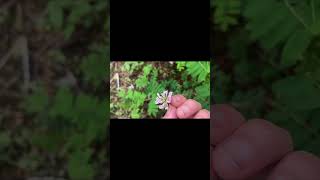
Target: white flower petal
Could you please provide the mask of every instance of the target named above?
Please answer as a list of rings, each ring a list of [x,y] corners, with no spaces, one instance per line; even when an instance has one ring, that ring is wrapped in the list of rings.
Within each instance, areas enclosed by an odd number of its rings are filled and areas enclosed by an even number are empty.
[[[162,94],[163,97],[166,97],[168,95],[168,91],[166,89]]]
[[[167,110],[168,108],[168,103],[163,103],[163,108]]]
[[[167,110],[169,106],[169,103],[171,103],[172,97],[173,92],[167,91],[169,90],[164,90],[161,94],[161,96],[158,92],[157,95],[157,97],[155,101],[156,104],[158,105],[159,109],[165,109]]]
[[[157,104],[162,103],[162,100],[159,98],[157,98],[155,102]]]
[[[165,104],[161,104],[159,107],[160,109],[164,109],[165,108]]]
[[[167,100],[168,103],[171,103],[172,93],[173,92],[169,92],[169,94]]]

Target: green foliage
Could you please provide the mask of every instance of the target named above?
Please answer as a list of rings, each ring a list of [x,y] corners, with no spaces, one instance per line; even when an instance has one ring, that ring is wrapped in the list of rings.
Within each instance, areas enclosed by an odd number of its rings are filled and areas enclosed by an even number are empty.
[[[98,16],[93,15],[93,12],[97,13],[105,11],[108,5],[106,1],[102,1],[96,0],[90,2],[86,0],[80,0],[76,1],[68,0],[63,1],[57,0],[50,0],[47,5],[48,19],[48,23],[49,27],[57,31],[62,31],[66,38],[70,38],[75,31],[77,27],[81,25],[86,28],[90,28],[90,27],[96,20],[100,20]]]
[[[37,113],[39,118],[41,118],[40,124],[44,129],[33,132],[30,141],[31,144],[47,152],[51,152],[56,153],[62,149],[66,152],[69,160],[68,172],[71,179],[79,179],[79,177],[86,177],[86,179],[92,179],[94,175],[93,167],[88,162],[89,157],[90,159],[92,153],[89,153],[90,146],[94,143],[102,141],[106,135],[105,129],[107,128],[106,109],[107,103],[103,100],[99,100],[93,96],[81,93],[75,96],[70,89],[64,88],[60,88],[50,102],[46,109],[42,108],[39,112],[35,112],[41,108],[33,108],[42,105],[44,101],[36,101],[34,100],[47,98],[46,94],[34,94],[26,98],[31,100],[24,105],[27,112]],[[136,94],[134,93],[132,98],[136,98]],[[43,119],[44,116],[48,119]]]
[[[90,47],[91,52],[87,55],[89,56],[84,57],[80,66],[80,70],[84,73],[85,81],[90,82],[96,87],[102,84],[107,75],[107,59],[109,55],[108,49],[105,45],[101,44],[95,44]]]
[[[184,61],[179,61],[175,63],[177,64],[177,70],[180,71],[184,70],[186,65],[186,62]]]
[[[137,61],[132,62],[128,61],[129,62],[125,62],[123,66],[121,68],[122,71],[125,71],[131,74],[133,71],[140,67],[143,63],[144,62],[135,62]]]
[[[290,76],[275,82],[272,87],[273,90],[275,94],[279,99],[282,102],[287,106],[293,109],[300,110],[308,110],[318,108],[320,108],[320,92],[318,88],[316,88],[315,84],[312,80],[302,76]]]
[[[270,0],[272,1],[247,0],[245,8],[244,15],[248,20],[246,27],[251,33],[251,38],[254,40],[258,40],[265,49],[272,49],[283,46],[282,51],[281,65],[286,66],[291,66],[296,64],[298,60],[302,58],[304,52],[309,46],[312,39],[318,32],[311,30],[311,26],[315,27],[317,22],[313,22],[309,12],[311,12],[312,8],[305,0],[298,3],[291,2],[287,0],[282,1]],[[319,6],[316,10],[320,10]]]
[[[211,0],[211,5],[214,10],[214,14],[213,15],[215,24],[217,24],[219,28],[223,31],[227,31],[230,26],[235,25],[238,23],[238,19],[237,18],[240,13],[241,7],[241,0]]]
[[[320,155],[319,131],[320,87],[319,68],[320,62],[319,43],[320,1],[310,0],[303,1],[291,0],[272,0],[268,1],[252,0],[240,0],[241,9],[240,13],[232,16],[239,21],[236,28],[218,29],[213,29],[213,34],[220,34],[214,40],[214,50],[217,62],[214,68],[214,75],[212,79],[214,83],[214,102],[219,103],[226,103],[231,104],[243,113],[247,119],[256,118],[264,118],[288,130],[293,137],[295,148],[299,150],[307,150]],[[219,18],[214,16],[214,22],[219,22]],[[213,14],[221,12],[215,12],[218,8],[213,8]],[[219,24],[228,23],[228,19]]]
[[[108,121],[106,117],[107,113],[107,101],[96,94],[105,88],[105,80],[108,74],[107,70],[108,66],[107,62],[109,55],[108,41],[106,37],[102,41],[94,42],[79,55],[71,59],[61,51],[52,52],[49,57],[53,58],[64,59],[64,61],[57,61],[58,64],[69,66],[71,61],[75,59],[77,63],[72,64],[70,70],[77,76],[77,80],[81,82],[76,89],[65,86],[58,86],[53,95],[49,96],[46,88],[39,82],[31,94],[26,96],[23,105],[23,109],[27,112],[29,116],[34,117],[33,125],[35,129],[29,133],[27,141],[32,147],[55,156],[55,158],[62,157],[67,165],[68,178],[73,180],[84,179],[88,180],[95,179],[99,171],[94,168],[103,165],[91,162],[98,162],[96,158],[96,154],[100,153],[101,149],[92,149],[98,145],[102,146],[106,143]],[[93,13],[97,7],[101,11],[105,11],[105,1],[95,1],[91,3],[87,1],[55,1],[53,0],[48,3],[49,13],[49,16],[55,16],[49,21],[57,31],[65,31],[69,29],[75,29],[78,24],[90,28],[89,24],[95,23],[94,19],[99,18]],[[36,159],[29,155],[27,155],[17,162],[17,166],[30,170],[35,171],[37,167],[41,167],[41,159]],[[61,7],[63,14],[63,22],[61,22],[60,15],[54,15],[50,13],[61,13],[59,9],[55,12],[52,12]],[[106,157],[102,157],[99,162],[103,162]],[[81,85],[83,89],[78,89]],[[106,149],[102,147],[103,151]]]
[[[186,67],[187,67],[187,71],[193,78],[197,78],[198,82],[202,82],[205,81],[207,76],[209,75],[210,71],[210,67],[209,62],[187,62]]]
[[[31,1],[32,4],[13,1],[1,8],[0,21],[4,36],[8,37],[16,32],[32,32],[33,34],[29,45],[34,49],[28,53],[33,60],[30,64],[30,77],[30,89],[21,93],[22,83],[9,83],[3,94],[10,93],[9,97],[2,100],[8,101],[0,117],[0,164],[1,168],[0,179],[26,179],[30,177],[61,176],[65,179],[82,180],[105,179],[108,175],[104,173],[108,159],[106,149],[108,122],[107,115],[106,84],[108,76],[108,61],[110,57],[109,40],[110,21],[109,14],[109,2],[104,0],[51,0],[47,1]],[[9,80],[16,76],[20,81],[21,69],[17,68],[17,73],[12,74],[4,68],[3,74]],[[12,63],[7,67],[16,69],[20,64]],[[14,39],[7,38],[3,44],[11,44]],[[20,21],[27,19],[28,23],[22,28]],[[1,51],[5,52],[7,46],[3,46]]]
[[[93,167],[89,162],[90,158],[92,154],[91,150],[81,151],[82,150],[77,150],[69,157],[71,157],[68,165],[68,173],[71,179],[71,180],[88,179],[93,179],[95,173]]]
[[[144,67],[143,70],[143,74],[139,76],[140,77],[136,80],[135,84],[136,83],[137,88],[141,88],[139,89],[146,87],[146,86],[148,82],[148,76],[151,71],[152,67],[151,65],[148,65]]]
[[[138,72],[139,76],[134,80],[135,90],[130,89],[126,90],[121,88],[116,95],[119,100],[114,99],[114,104],[111,99],[111,112],[117,117],[133,118],[156,117],[161,117],[160,111],[155,103],[157,97],[157,93],[161,93],[165,90],[171,91],[175,94],[181,94],[188,98],[194,99],[200,102],[204,108],[209,109],[210,95],[210,66],[209,62],[189,62],[177,61],[176,66],[172,65],[168,69],[164,68],[155,68],[156,65],[151,63],[146,63],[139,67],[142,64],[137,64],[137,62],[125,62],[121,69],[127,71],[126,73],[133,73]],[[128,65],[135,65],[135,68],[132,68]]]
[[[140,106],[142,106],[143,105],[146,98],[146,96],[145,94],[138,91],[135,91],[130,89],[126,92],[125,90],[121,89],[120,90],[118,93],[118,95],[121,99],[119,103],[119,108],[124,109],[126,114],[130,113],[131,118],[140,118],[140,114],[144,113],[142,112],[144,111],[140,110]]]
[[[45,89],[41,87],[37,87],[32,95],[26,97],[25,102],[27,109],[25,110],[29,113],[34,113],[43,111],[47,106],[49,102],[49,100],[48,96],[45,91]]]
[[[195,87],[195,91],[191,95],[188,95],[188,92],[183,91],[187,94],[186,97],[192,98],[200,102],[204,108],[209,109],[210,99],[210,63],[208,62],[202,62],[198,61],[200,62],[187,62],[186,65],[186,71],[188,75],[192,77],[193,80],[197,79],[197,81],[196,82],[192,81],[192,87]],[[191,92],[193,91],[188,91]]]
[[[0,135],[0,152],[2,151],[10,145],[11,141],[10,135],[9,132],[5,131],[3,132],[1,132]]]

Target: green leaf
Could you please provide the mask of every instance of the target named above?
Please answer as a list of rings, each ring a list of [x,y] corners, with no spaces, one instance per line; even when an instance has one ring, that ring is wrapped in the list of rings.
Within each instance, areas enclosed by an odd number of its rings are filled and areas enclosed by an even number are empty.
[[[100,53],[91,53],[86,57],[84,58],[80,66],[81,71],[83,72],[87,81],[92,81],[93,85],[97,86],[101,84],[107,75],[107,62],[105,58],[104,54]]]
[[[48,152],[57,152],[61,147],[64,142],[65,138],[63,133],[59,132],[36,132],[31,136],[30,140],[32,145],[36,146],[41,149]]]
[[[193,78],[197,78],[198,82],[201,82],[205,80],[206,78],[210,73],[210,66],[209,62],[204,62],[198,61],[200,62],[187,62],[186,67],[187,67],[187,71]]]
[[[158,108],[156,104],[155,105],[156,96],[154,96],[150,101],[148,104],[148,109],[147,111],[149,116],[151,116],[155,117],[158,111]]]
[[[320,21],[318,20],[317,22],[313,23],[311,27],[310,27],[313,33],[317,35],[319,35],[320,33]]]
[[[229,26],[237,24],[238,22],[237,18],[240,13],[241,5],[241,1],[237,0],[214,0],[214,2],[211,2],[211,3],[215,10],[213,11],[214,13],[214,18],[215,24],[217,24],[219,28],[223,31],[227,31],[229,27]]]
[[[56,30],[60,30],[62,28],[64,17],[63,13],[63,9],[59,4],[57,1],[50,1],[48,4],[48,12],[49,20],[52,25]]]
[[[310,42],[312,34],[309,31],[308,24],[310,9],[305,1],[299,1],[299,3],[286,3],[286,1],[268,0],[269,1],[253,0],[246,0],[243,16],[244,15],[248,22],[246,26],[250,33],[253,40],[258,40],[262,47],[269,51],[279,49],[278,45],[284,45],[282,52],[281,65],[288,67],[297,63],[308,46]]]
[[[78,112],[94,112],[97,104],[97,100],[96,97],[90,96],[86,94],[81,94],[77,96],[74,109]]]
[[[136,87],[139,88],[143,88],[147,85],[148,81],[148,78],[145,76],[141,76],[134,82],[136,83]]]
[[[139,110],[138,109],[134,109],[131,113],[131,118],[138,119],[136,118],[140,118]]]
[[[70,117],[73,105],[73,96],[70,90],[65,88],[60,88],[54,98],[54,102],[52,107],[50,110],[50,115],[53,117],[61,116]]]
[[[78,150],[70,155],[70,158],[68,164],[68,173],[71,180],[77,180],[81,179],[88,180],[92,180],[95,174],[92,164],[89,164],[89,160],[91,156],[92,152],[92,151],[88,149],[84,151],[80,150]]]
[[[148,76],[152,69],[152,65],[148,65],[143,68],[144,76]]]
[[[320,129],[320,109],[317,109],[313,112],[312,112],[310,120],[310,126],[314,128],[315,130],[319,131]]]
[[[68,137],[68,141],[65,147],[67,149],[72,151],[80,149],[87,147],[90,143],[89,139],[87,138],[85,134],[78,134],[74,133],[72,136]]]
[[[272,85],[272,89],[278,99],[283,103],[289,107],[293,109],[302,110],[309,110],[313,109],[318,108],[320,107],[320,91],[314,86],[314,82],[310,79],[307,78],[303,76],[292,76],[285,78],[276,82]]]
[[[308,47],[311,41],[311,39],[312,37],[310,33],[305,30],[297,30],[294,34],[294,35],[289,38],[284,47],[282,54],[282,65],[287,66],[285,67],[290,66],[296,64],[297,60],[301,58],[304,52]]]
[[[177,63],[176,61],[177,66],[177,70],[180,71],[184,70],[186,65],[186,62],[184,61],[180,62],[179,60]]]
[[[11,140],[9,132],[1,132],[0,135],[0,150],[1,150],[9,146],[11,142]]]
[[[34,92],[30,95],[26,97],[24,105],[24,107],[28,113],[33,113],[42,112],[47,106],[49,102],[49,98],[47,94],[46,93],[45,89],[42,87],[38,87],[40,88],[36,88]]]
[[[143,105],[144,101],[145,101],[146,95],[143,93],[137,92],[139,91],[134,91],[133,93],[132,100],[134,100],[135,104],[138,106]]]
[[[81,3],[76,3],[72,8],[72,10],[70,14],[67,19],[69,23],[74,24],[79,23],[84,16],[89,14],[92,9],[92,8],[89,3],[90,2],[81,1]]]
[[[120,89],[118,92],[118,96],[124,98],[126,94],[125,90],[124,89]]]
[[[208,109],[209,109],[210,99],[210,84],[206,84],[196,87],[195,91],[196,91],[197,96],[195,97],[197,101],[198,99],[200,103],[201,101],[201,103],[203,107],[203,108]]]

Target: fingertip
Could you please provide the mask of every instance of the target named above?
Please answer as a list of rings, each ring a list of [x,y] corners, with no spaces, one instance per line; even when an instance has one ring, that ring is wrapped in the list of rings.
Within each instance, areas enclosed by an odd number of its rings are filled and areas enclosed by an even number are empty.
[[[219,104],[212,106],[211,111],[213,115],[210,123],[211,127],[210,136],[211,144],[215,145],[222,141],[228,137],[237,129],[243,124],[246,122],[245,119],[240,112],[239,113],[236,109],[229,105],[223,104]]]
[[[192,99],[189,99],[179,107],[177,109],[177,114],[178,118],[182,119],[191,117],[202,108],[201,104],[196,101]]]
[[[226,179],[236,179],[234,178],[245,179],[260,172],[265,168],[277,162],[285,155],[293,149],[290,137],[286,131],[262,119],[257,119],[251,120],[239,128],[229,137],[222,143],[218,144],[213,153],[214,165],[219,176]]]
[[[204,109],[200,110],[194,117],[194,119],[210,119],[210,112],[208,110]]]
[[[173,106],[178,107],[182,105],[187,99],[182,95],[179,94],[177,95],[172,96],[171,103]]]
[[[176,110],[176,108],[174,106],[170,105],[169,106],[168,111],[166,113],[163,118],[164,119],[177,119]]]
[[[303,179],[314,180],[319,179],[320,175],[320,159],[316,156],[310,153],[302,151],[296,151],[288,154],[280,161],[270,174],[268,178],[268,180],[289,179]]]

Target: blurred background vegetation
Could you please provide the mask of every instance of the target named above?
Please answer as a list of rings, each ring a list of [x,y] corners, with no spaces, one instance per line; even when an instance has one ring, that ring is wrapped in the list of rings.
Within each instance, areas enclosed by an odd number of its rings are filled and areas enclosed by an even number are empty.
[[[74,180],[109,179],[107,148],[107,104],[106,95],[107,73],[109,54],[109,3],[105,0],[53,0],[43,1],[9,0],[0,2],[0,34],[1,38],[0,51],[0,179],[27,179],[56,180],[69,179]]]
[[[320,50],[320,43],[319,39],[320,29],[320,0],[270,0],[266,1],[256,0],[213,0],[211,4],[212,19],[212,47],[215,65],[214,78],[214,100],[218,103],[228,103],[233,105],[248,118],[265,118],[288,130],[294,138],[295,149],[304,150],[320,155]]]
[[[201,106],[209,111],[210,97],[210,61],[170,61],[166,62],[154,61],[126,61],[128,62],[113,61],[110,65],[110,112],[111,118],[119,119],[154,118],[161,119],[167,110],[160,110],[155,103],[157,95],[157,93],[161,93],[165,90],[173,92],[173,95],[180,94],[184,95],[187,99],[194,99],[203,105]]]

